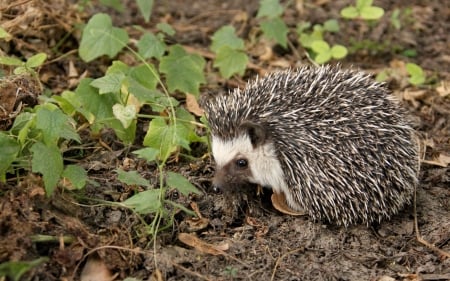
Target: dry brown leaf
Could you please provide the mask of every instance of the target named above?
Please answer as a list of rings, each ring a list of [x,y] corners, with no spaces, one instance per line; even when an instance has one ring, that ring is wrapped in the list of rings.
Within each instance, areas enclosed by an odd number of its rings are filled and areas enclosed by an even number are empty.
[[[287,205],[286,200],[284,193],[273,193],[271,197],[272,204],[274,207],[276,209],[282,213],[295,216],[306,215],[306,213],[304,212],[297,211],[293,210]]]
[[[450,85],[448,81],[441,81],[440,85],[436,88],[437,93],[442,97],[444,97],[450,95]]]
[[[426,91],[424,90],[407,90],[403,92],[403,99],[407,101],[411,101],[422,100],[426,94]]]
[[[436,158],[433,160],[422,160],[422,163],[424,163],[437,166],[443,167],[447,167],[450,163],[450,156],[440,153],[440,155]]]
[[[89,258],[84,267],[81,273],[80,281],[112,281],[114,277],[112,275],[110,271],[102,260],[94,258]]]
[[[150,281],[163,281],[164,279],[160,270],[159,269],[155,269],[155,270],[150,277]]]
[[[180,223],[180,228],[188,232],[196,232],[200,230],[205,229],[209,224],[209,219],[201,217],[197,217],[199,218],[188,218],[184,220]]]
[[[203,109],[201,109],[194,95],[187,93],[186,94],[186,109],[190,112],[197,116],[202,116],[204,112]]]
[[[185,244],[192,247],[201,252],[213,255],[225,255],[224,251],[228,250],[229,246],[227,243],[222,244],[220,245],[216,245],[210,244],[200,239],[194,235],[186,233],[181,233],[178,235],[178,239]]]

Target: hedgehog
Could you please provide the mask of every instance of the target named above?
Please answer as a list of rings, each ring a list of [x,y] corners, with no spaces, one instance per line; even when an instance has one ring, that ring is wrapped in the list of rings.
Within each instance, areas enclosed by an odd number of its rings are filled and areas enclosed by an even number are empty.
[[[408,113],[389,91],[384,83],[377,82],[369,75],[355,69],[344,69],[339,66],[304,66],[294,70],[283,70],[274,72],[248,83],[244,90],[236,89],[227,93],[203,97],[201,103],[208,121],[211,135],[212,154],[216,164],[213,186],[218,189],[249,183],[272,189],[274,193],[284,194],[287,205],[293,210],[305,212],[315,221],[323,221],[346,226],[356,223],[379,223],[384,219],[388,219],[410,203],[413,192],[418,183],[418,148]]]

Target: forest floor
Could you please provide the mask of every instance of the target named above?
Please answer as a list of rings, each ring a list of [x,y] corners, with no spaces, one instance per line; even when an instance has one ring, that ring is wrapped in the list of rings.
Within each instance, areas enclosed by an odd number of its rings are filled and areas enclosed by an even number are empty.
[[[166,168],[183,173],[204,195],[186,198],[176,193],[168,194],[175,202],[196,210],[203,218],[195,220],[183,213],[176,214],[171,228],[160,231],[154,241],[146,232],[140,218],[128,210],[89,199],[121,201],[133,192],[118,181],[114,170],[119,167],[136,170],[151,182],[158,181],[156,166],[137,159],[107,131],[92,143],[93,148],[78,162],[89,169],[89,175],[98,185],[89,185],[81,192],[59,190],[49,198],[44,194],[40,177],[31,174],[18,178],[10,178],[0,186],[0,261],[29,261],[43,256],[49,258],[25,274],[22,280],[80,280],[82,273],[89,272],[88,266],[94,266],[95,271],[105,271],[117,280],[133,277],[137,280],[430,280],[450,280],[450,244],[450,9],[442,1],[400,0],[383,0],[374,2],[388,13],[374,28],[351,23],[342,25],[339,34],[331,36],[327,40],[350,46],[355,38],[368,38],[377,43],[352,53],[340,63],[345,67],[352,67],[376,74],[387,68],[396,70],[400,74],[391,76],[388,86],[412,115],[422,146],[420,181],[415,202],[387,221],[374,225],[354,225],[346,228],[311,220],[307,217],[281,214],[271,206],[269,189],[259,196],[252,190],[243,192],[238,205],[231,206],[226,196],[213,192],[210,182],[215,169],[204,145],[193,148],[195,160],[180,159],[169,164]],[[17,27],[14,36],[22,39],[12,44],[1,43],[2,54],[26,57],[42,51],[50,55],[49,60],[39,71],[40,79],[53,94],[76,87],[76,77],[70,76],[69,65],[73,65],[79,74],[87,71],[94,78],[101,75],[112,62],[106,58],[87,65],[76,54],[80,34],[72,26],[88,19],[90,11],[77,12],[69,1],[45,0],[11,4],[16,1],[6,1],[0,5],[0,24]],[[257,0],[209,0],[195,1],[172,0],[155,2],[150,23],[144,23],[133,0],[123,14],[104,8],[112,17],[116,26],[140,25],[151,30],[158,22],[167,22],[177,31],[172,40],[207,58],[211,35],[223,25],[233,24],[241,37],[251,37],[258,5]],[[232,77],[228,82],[211,73],[200,91],[215,93],[245,85],[246,80],[278,68],[293,67],[308,63],[304,51],[295,43],[285,50],[277,46],[272,48],[269,58],[260,55],[265,52],[254,48],[250,53],[253,66],[243,77]],[[300,21],[321,23],[330,18],[339,18],[339,11],[352,1],[295,1],[284,14],[284,21],[293,27]],[[424,69],[430,82],[426,85],[416,87],[409,84],[405,74],[405,61],[412,61]],[[390,17],[395,8],[409,11],[400,29],[392,28]],[[391,46],[414,50],[418,54],[408,59]],[[65,55],[52,54],[52,47],[63,38],[69,38],[60,49]],[[35,241],[36,234],[62,238],[51,241]],[[19,13],[15,20],[4,16],[8,14]],[[73,237],[70,242],[65,243],[62,237]],[[214,69],[210,62],[206,69]]]

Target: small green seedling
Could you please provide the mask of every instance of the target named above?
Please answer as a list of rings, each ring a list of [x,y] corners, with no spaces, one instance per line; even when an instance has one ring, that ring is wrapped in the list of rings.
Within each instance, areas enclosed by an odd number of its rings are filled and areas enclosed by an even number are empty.
[[[316,55],[314,59],[317,63],[322,64],[327,62],[332,59],[340,59],[344,58],[347,54],[348,52],[346,47],[341,45],[337,44],[331,47],[330,46],[327,42],[319,40],[313,42],[311,46],[312,50],[316,53]]]
[[[339,32],[339,23],[335,20],[332,19],[327,21],[323,25],[319,24],[315,24],[311,33],[306,32],[311,26],[309,22],[304,23],[300,23],[297,27],[297,33],[299,36],[299,40],[303,47],[313,52],[313,58],[316,63],[321,64],[325,63],[332,59],[342,59],[349,53],[346,47],[338,44],[331,46],[324,40],[324,32]]]
[[[365,20],[377,20],[381,18],[384,14],[384,10],[381,8],[376,6],[372,6],[373,0],[356,0],[356,6],[351,5],[344,8],[340,11],[341,16],[347,19],[354,19],[359,18]]]
[[[409,81],[411,84],[416,86],[424,84],[426,79],[426,76],[423,70],[419,65],[412,63],[407,63],[406,65],[406,69],[408,73],[410,76]]]
[[[47,55],[44,53],[39,53],[35,55],[34,55],[26,60],[27,61],[23,61],[17,58],[11,57],[3,57],[5,56],[0,57],[0,64],[2,64],[16,67],[14,70],[14,74],[18,75],[28,73],[32,74],[35,77],[37,77],[37,73],[34,69],[41,66],[45,61],[47,59]]]

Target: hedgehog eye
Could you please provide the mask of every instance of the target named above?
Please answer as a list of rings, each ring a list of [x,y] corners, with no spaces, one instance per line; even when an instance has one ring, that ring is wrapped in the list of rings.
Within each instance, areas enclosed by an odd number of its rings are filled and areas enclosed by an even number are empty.
[[[243,168],[247,167],[248,163],[246,159],[238,159],[236,160],[236,164],[239,168]]]

